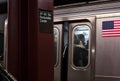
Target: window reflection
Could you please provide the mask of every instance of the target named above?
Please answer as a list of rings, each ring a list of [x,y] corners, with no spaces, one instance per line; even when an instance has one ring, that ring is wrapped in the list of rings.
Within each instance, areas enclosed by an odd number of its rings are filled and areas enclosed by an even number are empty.
[[[54,65],[58,64],[57,63],[57,56],[58,54],[57,55],[58,51],[57,53],[58,49],[58,29],[56,28],[54,28]]]
[[[76,26],[73,31],[73,36],[74,34],[73,39],[74,39],[73,42],[73,64],[78,67],[84,67],[88,65],[88,56],[89,52],[88,48],[89,50],[89,45],[90,31],[89,27],[85,25],[81,26]]]

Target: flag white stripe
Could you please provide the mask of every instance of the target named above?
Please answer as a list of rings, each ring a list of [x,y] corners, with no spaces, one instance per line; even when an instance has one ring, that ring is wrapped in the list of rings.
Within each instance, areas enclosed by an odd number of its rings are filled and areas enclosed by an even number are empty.
[[[104,34],[108,34],[119,33],[120,35],[120,31],[118,32],[103,32]]]
[[[120,26],[120,24],[114,24],[114,26]]]

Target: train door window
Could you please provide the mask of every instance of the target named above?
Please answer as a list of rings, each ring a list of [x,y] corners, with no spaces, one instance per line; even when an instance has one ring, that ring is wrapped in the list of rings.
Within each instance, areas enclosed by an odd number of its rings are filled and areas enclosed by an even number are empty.
[[[75,26],[72,32],[72,38],[73,40],[72,41],[73,45],[72,43],[73,57],[73,66],[78,67],[86,67],[89,63],[89,59],[90,55],[89,54],[90,50],[89,52],[90,45],[89,47],[90,43],[89,40],[90,42],[90,27],[87,25],[78,25],[76,26]]]
[[[58,48],[59,36],[59,30],[56,28],[54,28],[54,66],[56,66],[58,62]]]
[[[0,4],[0,63],[3,64],[4,58],[4,27],[5,21],[7,17],[7,0],[3,0]]]

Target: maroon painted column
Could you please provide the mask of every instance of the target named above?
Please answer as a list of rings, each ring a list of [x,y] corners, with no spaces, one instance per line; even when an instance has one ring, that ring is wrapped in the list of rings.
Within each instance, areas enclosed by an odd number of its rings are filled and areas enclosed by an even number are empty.
[[[53,62],[53,0],[9,0],[8,15],[8,71],[19,81],[53,81],[53,67],[54,69]]]
[[[53,65],[53,0],[30,0],[28,4],[28,81],[51,81],[55,80],[53,78],[53,70],[54,66]]]
[[[8,57],[7,62],[8,60],[7,64],[8,63],[7,65],[8,69],[7,67],[8,72],[12,74],[17,80],[18,81],[27,81],[28,79],[28,0],[9,0],[8,3]]]
[[[9,72],[17,79],[18,79],[19,75],[18,69],[19,67],[18,62],[19,56],[18,58],[19,54],[19,40],[18,42],[19,38],[18,34],[19,36],[19,34],[18,28],[19,30],[18,22],[19,24],[18,20],[19,22],[18,17],[18,10],[19,12],[18,5],[19,5],[17,0],[9,0],[9,1],[8,5],[9,3],[8,10],[8,63],[7,61],[8,65],[7,63],[8,71]]]
[[[28,78],[27,77],[28,72],[27,71],[27,66],[28,62],[27,58],[28,54],[27,52],[28,48],[27,49],[28,37],[27,33],[28,31],[28,1],[26,0],[9,0],[8,3],[8,26],[7,24],[8,28],[8,51],[7,68],[8,72],[12,74],[18,81],[27,81]]]

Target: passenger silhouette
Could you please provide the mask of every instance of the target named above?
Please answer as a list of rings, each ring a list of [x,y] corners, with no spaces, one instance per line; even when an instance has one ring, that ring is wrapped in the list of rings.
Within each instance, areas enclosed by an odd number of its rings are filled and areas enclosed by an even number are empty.
[[[85,44],[84,40],[85,42],[85,38],[83,34],[79,34],[81,35],[78,35],[78,39],[79,37],[78,42],[79,40],[78,44],[74,46],[74,54],[73,58],[74,56],[73,61],[74,65],[78,67],[82,67],[87,65],[88,61],[88,52],[85,47]]]
[[[85,47],[87,50],[89,45],[89,40],[87,40],[87,45],[86,43]]]

